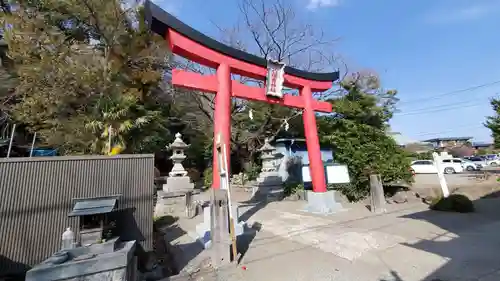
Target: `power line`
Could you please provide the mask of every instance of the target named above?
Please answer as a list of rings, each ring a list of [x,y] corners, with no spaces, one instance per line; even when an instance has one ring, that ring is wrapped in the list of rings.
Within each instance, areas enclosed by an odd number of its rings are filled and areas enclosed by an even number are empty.
[[[417,108],[411,107],[411,110],[426,110],[430,108],[439,107],[445,107],[459,105],[466,105],[472,103],[477,103],[479,99],[480,98],[474,98],[476,99],[462,101],[450,103],[439,104],[428,106],[423,106],[419,104]],[[490,102],[488,99],[488,103]],[[489,98],[491,98],[490,96]]]
[[[444,108],[458,106],[465,106],[473,104],[482,104],[485,102],[478,102],[478,100],[476,98],[475,100],[471,100],[458,102],[452,103],[440,104],[429,106],[419,107],[415,108],[411,108],[410,112],[416,111],[427,110],[437,108]]]
[[[456,129],[447,129],[449,130],[445,130],[434,132],[424,132],[416,134],[411,135],[417,137],[422,137],[434,135],[438,135],[451,132],[456,131]],[[479,125],[475,124],[476,125],[465,126],[461,126],[458,128],[465,129],[470,129],[487,128],[483,125]]]
[[[457,109],[474,107],[482,105],[484,105],[484,103],[475,103],[477,104],[473,104],[462,106],[454,106],[448,107],[450,106],[444,106],[440,107],[430,108],[430,110],[419,110],[401,113],[395,113],[395,116],[404,116],[417,115],[436,112],[447,111]]]
[[[460,93],[467,92],[486,87],[494,86],[495,85],[500,84],[500,80],[499,80],[491,82],[478,85],[453,91],[440,94],[431,96],[431,97],[415,99],[414,100],[402,101],[399,104],[413,103],[418,102],[433,100],[442,98],[443,97],[454,95]]]
[[[463,101],[452,103],[442,104],[424,107],[422,108],[418,108],[405,112],[395,112],[394,115],[396,116],[415,115],[443,111],[472,107],[477,106],[485,104],[485,102],[477,102],[477,99],[473,100]],[[498,93],[496,93],[494,98],[498,98]],[[489,100],[488,103],[489,105]]]

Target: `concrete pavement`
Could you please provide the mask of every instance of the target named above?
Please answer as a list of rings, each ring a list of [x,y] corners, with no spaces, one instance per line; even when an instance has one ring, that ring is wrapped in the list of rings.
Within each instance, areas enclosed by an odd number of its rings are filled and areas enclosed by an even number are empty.
[[[487,281],[500,280],[500,234],[499,199],[483,199],[476,202],[477,212],[472,214],[460,214],[429,211],[426,205],[419,203],[395,204],[387,205],[387,214],[373,215],[361,204],[346,205],[346,210],[333,215],[323,216],[302,212],[304,202],[294,202],[286,201],[242,207],[240,213],[242,217],[249,217],[248,224],[260,225],[260,231],[250,231],[241,240],[243,255],[239,266],[232,265],[219,271],[218,280],[231,280],[256,281],[265,280],[282,281],[296,280],[403,281],[439,280],[448,281],[474,280]],[[178,226],[185,230],[173,243],[184,249],[192,247],[194,242],[187,234],[201,217],[190,220],[180,220]],[[186,268],[207,258],[207,252],[202,252],[198,249],[189,255],[190,262],[186,261]],[[243,192],[233,192],[236,201],[244,201],[250,195]],[[213,280],[205,276],[203,280]]]
[[[257,233],[242,261],[248,270],[236,270],[237,280],[371,280],[391,280],[417,281],[438,278],[442,280],[492,280],[499,276],[500,238],[497,234],[500,230],[500,220],[492,215],[492,206],[500,203],[492,198],[478,203],[478,214],[463,214],[443,213],[428,211],[425,205],[419,204],[390,206],[388,214],[375,216],[368,213],[362,206],[354,205],[346,212],[326,217],[316,216],[300,212],[295,202],[285,202],[273,203],[255,214],[248,223],[259,222],[263,229]]]

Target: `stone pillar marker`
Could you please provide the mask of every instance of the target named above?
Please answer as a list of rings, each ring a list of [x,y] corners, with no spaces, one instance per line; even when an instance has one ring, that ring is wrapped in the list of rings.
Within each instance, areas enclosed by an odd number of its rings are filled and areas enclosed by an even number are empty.
[[[179,133],[176,133],[174,142],[170,144],[167,148],[172,151],[172,155],[170,158],[173,162],[173,169],[169,172],[169,176],[167,179],[167,183],[163,185],[163,192],[189,191],[194,189],[194,184],[190,180],[189,176],[187,176],[187,172],[184,168],[182,164],[186,157],[184,153],[185,151],[190,145],[186,144],[181,138],[183,136]]]
[[[385,199],[383,186],[380,175],[376,174],[372,175],[370,175],[370,211],[377,214],[384,213],[386,212],[385,203],[386,203]]]

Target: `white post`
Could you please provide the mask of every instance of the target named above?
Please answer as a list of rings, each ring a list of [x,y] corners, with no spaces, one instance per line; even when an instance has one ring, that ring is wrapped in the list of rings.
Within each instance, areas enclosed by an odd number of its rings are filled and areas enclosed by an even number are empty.
[[[29,157],[32,157],[34,146],[36,138],[36,134],[37,135],[35,131],[33,138],[31,146],[30,153]]]
[[[111,153],[112,149],[111,144],[112,146],[112,133],[113,127],[110,125],[108,128],[108,154]]]
[[[9,142],[8,150],[7,152],[7,156],[5,157],[9,158],[10,156],[11,151],[14,137],[15,134],[16,124],[13,124],[11,135]]]
[[[441,161],[442,161],[441,157],[438,153],[434,152],[433,152],[432,156],[433,154],[434,165],[437,170],[437,174],[439,179],[440,184],[444,199],[445,198],[449,196],[449,191],[443,169],[442,170]]]

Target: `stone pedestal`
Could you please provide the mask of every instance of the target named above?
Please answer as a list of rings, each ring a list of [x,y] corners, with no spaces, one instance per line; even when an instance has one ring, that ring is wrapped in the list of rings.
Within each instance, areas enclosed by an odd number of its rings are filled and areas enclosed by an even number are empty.
[[[282,179],[277,172],[265,172],[260,174],[256,181],[257,190],[255,194],[257,196],[261,196],[267,198],[278,198],[283,195],[283,186]]]
[[[210,224],[211,220],[211,216],[210,207],[205,207],[203,210],[203,222],[197,225],[196,226],[196,238],[205,248],[209,248],[211,244],[211,235],[210,230],[211,226]],[[243,235],[246,223],[247,222],[239,222],[239,212],[237,206],[233,206],[234,222],[235,230],[235,235],[238,236]]]
[[[157,193],[157,202],[154,212],[155,216],[163,216],[168,215],[184,217],[193,217],[186,213],[190,210],[186,209],[190,207],[196,208],[199,201],[201,195],[199,190],[195,190],[190,193],[194,196],[192,199],[194,206],[188,206],[186,200],[186,192],[167,192],[160,190]]]
[[[194,182],[193,184],[188,176],[182,176],[180,177],[167,177],[166,179],[166,183],[162,185],[162,190],[165,192],[173,192],[186,191],[190,191],[194,189]]]
[[[319,193],[311,191],[307,191],[306,195],[307,199],[307,203],[304,211],[317,214],[325,214],[323,215],[329,214],[336,213],[343,210],[342,204],[338,202],[336,196],[336,191],[330,189],[330,191]]]

